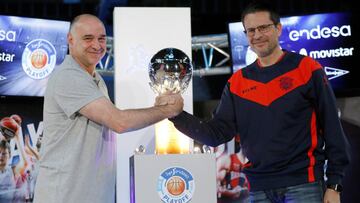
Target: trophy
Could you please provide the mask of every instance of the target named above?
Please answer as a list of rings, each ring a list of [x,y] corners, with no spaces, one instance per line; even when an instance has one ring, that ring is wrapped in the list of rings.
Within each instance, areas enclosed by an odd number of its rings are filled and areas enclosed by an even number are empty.
[[[164,48],[157,52],[151,59],[149,66],[150,87],[156,94],[160,95],[166,93],[183,93],[188,86],[191,80],[193,67],[190,58],[181,50],[174,48]],[[155,125],[156,143],[156,154],[178,154],[189,153],[190,140],[184,135],[177,131],[171,122],[166,119]]]

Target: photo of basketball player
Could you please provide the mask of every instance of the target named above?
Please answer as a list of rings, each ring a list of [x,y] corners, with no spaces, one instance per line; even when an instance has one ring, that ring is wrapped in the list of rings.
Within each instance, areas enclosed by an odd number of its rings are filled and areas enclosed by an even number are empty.
[[[27,202],[32,202],[37,171],[36,166],[37,160],[39,159],[38,150],[40,149],[33,149],[29,135],[24,135],[21,125],[22,125],[22,117],[16,114],[12,114],[11,116],[0,118],[1,135],[0,138],[1,145],[0,143],[0,202],[18,203]]]
[[[218,185],[217,189],[218,195],[218,203],[243,203],[248,202],[249,192],[249,184],[245,174],[242,171],[248,161],[246,157],[243,154],[239,144],[239,136],[235,136],[235,153],[224,153],[216,159],[217,173],[217,179]]]
[[[2,118],[0,123],[1,131],[4,139],[1,142],[1,154],[2,158],[0,169],[1,173],[0,180],[1,185],[0,188],[1,189],[0,196],[0,202],[22,202],[22,187],[24,183],[24,173],[27,163],[25,156],[23,145],[21,144],[23,139],[22,135],[21,124],[22,120],[20,116],[14,114],[10,116]],[[17,150],[16,157],[14,151],[12,151],[12,142],[16,146]]]

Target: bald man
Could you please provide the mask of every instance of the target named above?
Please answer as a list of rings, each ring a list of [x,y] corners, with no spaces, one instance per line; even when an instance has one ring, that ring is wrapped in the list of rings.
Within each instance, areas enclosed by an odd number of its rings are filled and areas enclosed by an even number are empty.
[[[48,82],[44,100],[44,132],[40,154],[40,166],[34,198],[36,203],[73,202],[110,203],[115,202],[115,141],[113,131],[121,133],[138,129],[151,125],[165,118],[174,116],[180,113],[183,107],[183,100],[179,94],[167,95],[156,100],[164,100],[163,105],[143,109],[121,110],[115,107],[109,99],[106,86],[100,75],[94,69],[106,52],[106,33],[103,23],[96,17],[85,13],[75,18],[72,22],[68,36],[68,41],[70,54],[52,75]]]

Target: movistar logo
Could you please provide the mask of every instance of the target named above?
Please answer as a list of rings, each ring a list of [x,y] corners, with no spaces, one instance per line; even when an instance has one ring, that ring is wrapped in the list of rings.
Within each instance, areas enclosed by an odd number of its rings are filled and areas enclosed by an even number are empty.
[[[339,47],[339,48],[320,50],[313,50],[308,52],[305,48],[301,48],[299,51],[299,53],[306,56],[310,56],[310,57],[315,59],[324,58],[341,57],[348,56],[352,56],[354,51],[354,47]]]
[[[351,36],[351,26],[349,25],[342,25],[341,27],[337,26],[329,27],[320,27],[320,25],[315,26],[317,27],[311,29],[293,30],[289,32],[289,36],[290,40],[295,41],[299,40],[301,38],[306,38],[307,40],[314,39],[319,39],[332,37],[336,38],[340,36],[347,37],[347,36]]]

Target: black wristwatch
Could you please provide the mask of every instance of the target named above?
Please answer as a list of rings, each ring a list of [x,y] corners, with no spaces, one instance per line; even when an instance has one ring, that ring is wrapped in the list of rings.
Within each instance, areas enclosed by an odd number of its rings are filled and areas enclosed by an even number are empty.
[[[338,192],[342,192],[343,190],[343,189],[342,185],[338,184],[335,184],[331,185],[327,185],[327,188],[334,190]]]

